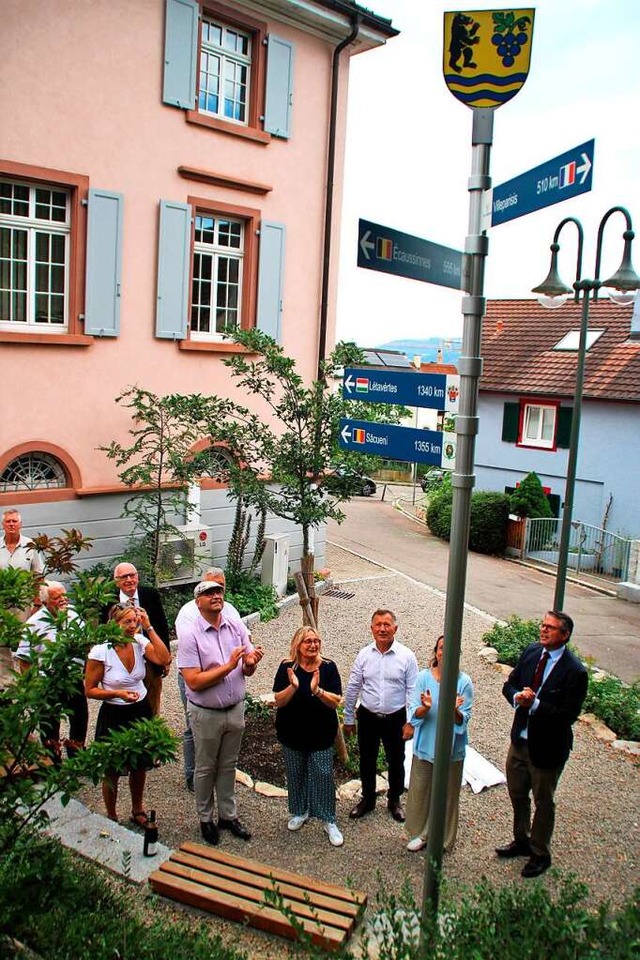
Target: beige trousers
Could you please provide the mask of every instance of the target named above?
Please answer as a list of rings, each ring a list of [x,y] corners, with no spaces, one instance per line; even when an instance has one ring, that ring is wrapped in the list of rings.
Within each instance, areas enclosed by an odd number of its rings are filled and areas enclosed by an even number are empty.
[[[413,755],[406,809],[405,830],[410,838],[422,837],[426,841],[428,834],[428,822],[433,771],[433,764]],[[462,779],[463,761],[451,761],[449,770],[444,841],[445,852],[451,850],[455,843],[457,832],[459,812],[459,797]]]

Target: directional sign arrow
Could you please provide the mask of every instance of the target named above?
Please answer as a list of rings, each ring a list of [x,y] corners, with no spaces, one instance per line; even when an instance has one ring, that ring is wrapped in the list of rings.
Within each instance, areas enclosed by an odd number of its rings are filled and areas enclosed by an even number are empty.
[[[360,242],[360,246],[364,255],[368,261],[370,257],[369,251],[375,249],[375,243],[369,241],[369,237],[371,236],[371,231],[367,230],[365,234],[361,237]]]
[[[586,178],[590,172],[592,168],[592,164],[588,155],[584,151],[581,155],[583,163],[576,168],[576,172],[582,175],[580,182],[581,185],[585,183]]]
[[[353,376],[345,371],[345,375],[343,383],[344,392],[345,392],[348,397],[352,394],[355,383]]]
[[[345,424],[340,433],[342,439],[345,444],[351,439],[351,430],[349,426]]]
[[[595,141],[593,139],[574,148],[494,188],[491,197],[491,226],[495,226],[554,204],[574,197],[591,190]]]

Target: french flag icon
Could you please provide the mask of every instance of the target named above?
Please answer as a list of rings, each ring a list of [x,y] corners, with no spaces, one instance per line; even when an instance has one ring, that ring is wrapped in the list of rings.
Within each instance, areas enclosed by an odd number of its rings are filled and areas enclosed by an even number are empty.
[[[560,168],[559,177],[559,188],[561,189],[568,186],[573,185],[576,179],[576,161],[573,161]]]

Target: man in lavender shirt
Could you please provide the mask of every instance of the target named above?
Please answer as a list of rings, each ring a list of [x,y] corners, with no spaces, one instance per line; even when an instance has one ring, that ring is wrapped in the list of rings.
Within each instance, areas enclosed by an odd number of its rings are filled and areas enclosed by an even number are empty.
[[[237,817],[235,794],[235,772],[244,726],[245,677],[253,675],[263,654],[260,648],[254,648],[250,641],[248,631],[242,622],[224,614],[224,588],[215,581],[204,581],[195,586],[194,597],[199,613],[197,620],[181,634],[178,655],[178,665],[186,685],[188,719],[194,737],[195,751],[194,787],[196,806],[203,838],[215,846],[219,841],[219,829],[226,829],[243,840],[250,840],[251,834]],[[214,823],[214,792],[217,798],[218,824]]]

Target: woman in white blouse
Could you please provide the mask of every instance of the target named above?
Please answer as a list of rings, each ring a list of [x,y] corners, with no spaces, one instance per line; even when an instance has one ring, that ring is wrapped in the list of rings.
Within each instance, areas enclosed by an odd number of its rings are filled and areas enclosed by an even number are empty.
[[[103,701],[97,719],[95,740],[105,739],[112,731],[128,726],[138,720],[152,718],[152,713],[144,683],[146,660],[160,666],[168,666],[171,661],[170,653],[150,623],[148,615],[143,609],[125,605],[114,605],[108,617],[122,629],[122,642],[96,644],[89,652],[85,675],[85,693],[87,697]],[[132,806],[131,821],[139,826],[145,826],[148,819],[143,804],[143,795],[146,778],[146,767],[128,769]],[[117,821],[117,801],[119,777],[123,771],[109,771],[102,784],[102,794],[109,819]]]

